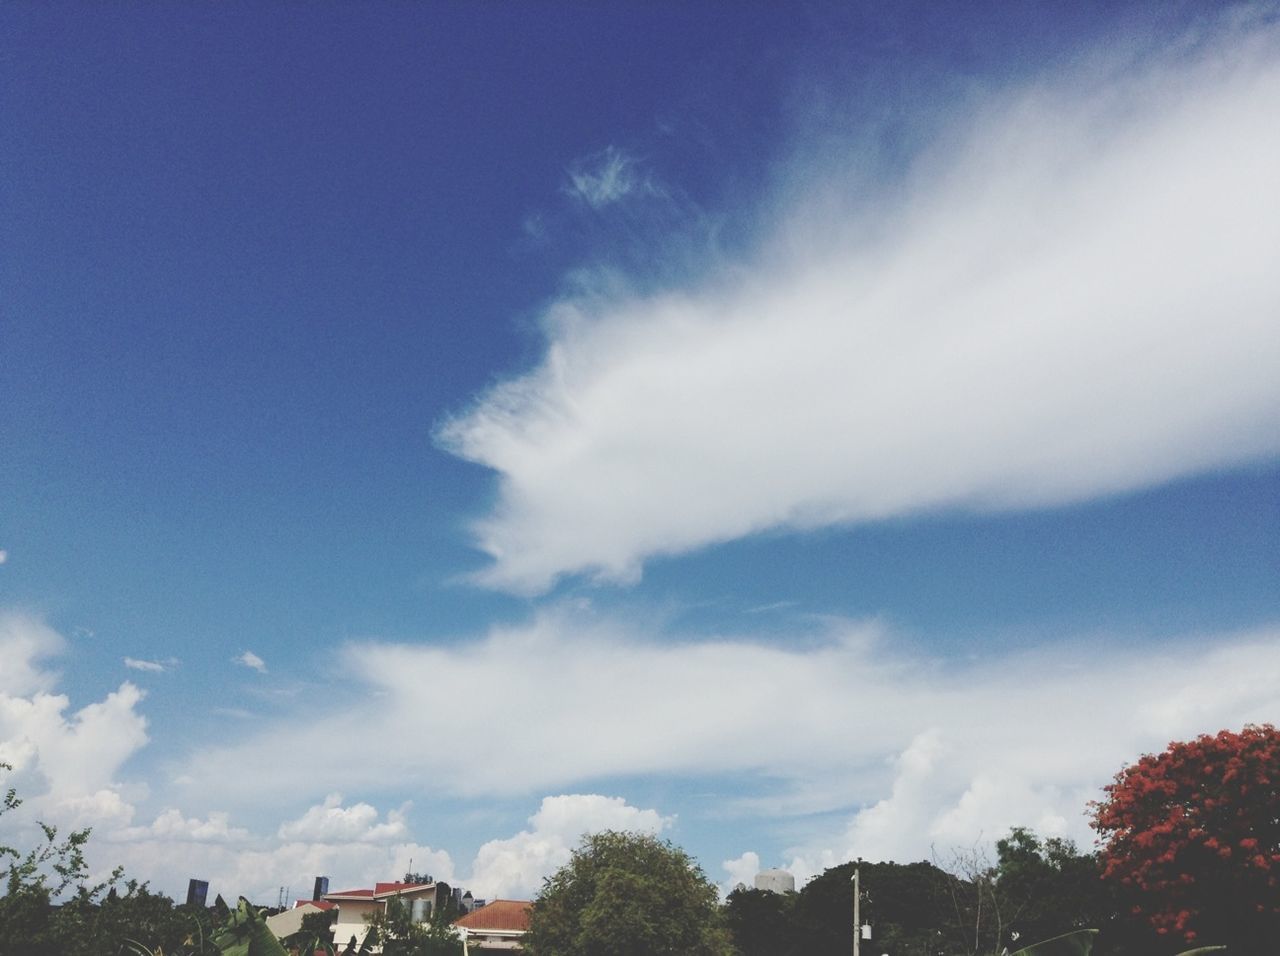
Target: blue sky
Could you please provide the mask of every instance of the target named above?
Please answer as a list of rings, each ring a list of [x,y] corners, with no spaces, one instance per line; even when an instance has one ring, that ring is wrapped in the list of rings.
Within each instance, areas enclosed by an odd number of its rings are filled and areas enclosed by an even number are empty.
[[[266,899],[323,873],[353,886],[424,866],[491,896],[530,894],[586,828],[627,825],[665,832],[727,886],[760,865],[790,865],[803,877],[851,856],[916,858],[1026,825],[1088,842],[1084,805],[1123,763],[1174,738],[1280,717],[1280,278],[1280,137],[1268,121],[1280,96],[1280,34],[1274,5],[1033,4],[484,4],[7,5],[0,13],[0,750],[29,803],[7,826],[94,825],[94,859],[179,893],[190,875]]]

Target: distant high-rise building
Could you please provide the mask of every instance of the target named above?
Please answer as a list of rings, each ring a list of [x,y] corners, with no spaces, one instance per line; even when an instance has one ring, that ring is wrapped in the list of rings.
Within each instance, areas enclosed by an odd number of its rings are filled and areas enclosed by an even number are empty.
[[[189,906],[197,906],[203,908],[206,904],[209,882],[195,879],[190,879],[189,882],[186,903]]]
[[[319,901],[329,890],[329,880],[327,876],[320,876],[315,879],[312,901]]]

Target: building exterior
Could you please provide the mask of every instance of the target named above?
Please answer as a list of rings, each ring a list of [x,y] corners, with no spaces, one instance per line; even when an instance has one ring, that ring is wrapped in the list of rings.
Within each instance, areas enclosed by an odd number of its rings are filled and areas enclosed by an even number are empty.
[[[779,869],[766,869],[757,873],[754,880],[755,889],[775,893],[787,893],[795,891],[795,878],[790,872]]]
[[[447,897],[450,891],[447,884],[437,883],[414,884],[390,882],[376,884],[373,889],[357,889],[326,893],[323,901],[335,904],[339,910],[333,937],[335,945],[341,949],[354,937],[358,948],[369,931],[368,918],[378,914],[385,914],[391,902],[397,900],[407,907],[414,922],[426,922]],[[379,953],[380,947],[372,950]]]
[[[459,918],[453,924],[463,942],[465,956],[517,952],[522,950],[522,940],[529,928],[530,901],[495,900]]]
[[[298,900],[292,909],[285,910],[272,916],[266,918],[265,922],[267,926],[278,939],[284,938],[300,931],[303,919],[307,914],[332,910],[336,908],[336,903],[320,900]]]

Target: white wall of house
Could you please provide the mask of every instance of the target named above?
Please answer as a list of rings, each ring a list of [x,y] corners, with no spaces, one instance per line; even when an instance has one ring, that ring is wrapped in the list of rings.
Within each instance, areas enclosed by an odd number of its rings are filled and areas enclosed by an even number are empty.
[[[381,911],[382,904],[371,899],[366,901],[358,901],[336,900],[339,915],[334,930],[334,943],[340,949],[346,946],[353,935],[358,945],[362,943],[369,928],[365,916]]]

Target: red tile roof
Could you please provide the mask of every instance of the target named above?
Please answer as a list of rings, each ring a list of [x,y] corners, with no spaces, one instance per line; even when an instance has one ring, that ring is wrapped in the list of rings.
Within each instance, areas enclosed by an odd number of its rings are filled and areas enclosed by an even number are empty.
[[[488,904],[456,920],[453,924],[477,931],[494,930],[517,931],[523,932],[528,930],[531,901],[495,900]]]
[[[373,889],[355,889],[331,892],[324,895],[324,899],[347,898],[374,898],[413,892],[435,886],[436,884],[426,883],[378,882]]]
[[[385,883],[377,883],[373,892],[375,896],[391,895],[413,891],[434,886],[434,883],[415,883],[387,882]]]
[[[306,906],[313,906],[323,910],[334,908],[337,904],[327,900],[296,900],[293,908],[300,908]]]

